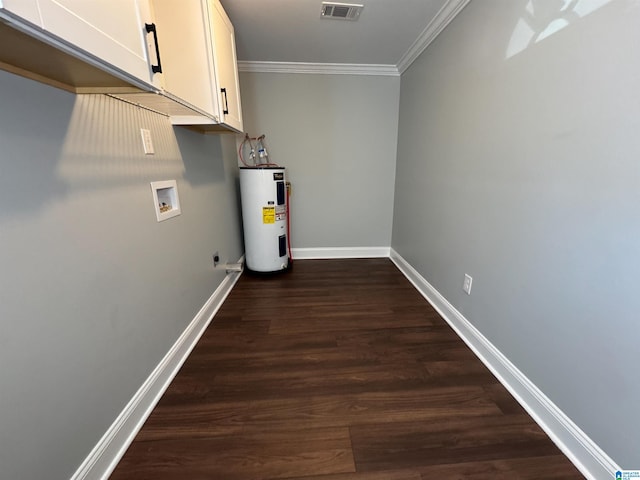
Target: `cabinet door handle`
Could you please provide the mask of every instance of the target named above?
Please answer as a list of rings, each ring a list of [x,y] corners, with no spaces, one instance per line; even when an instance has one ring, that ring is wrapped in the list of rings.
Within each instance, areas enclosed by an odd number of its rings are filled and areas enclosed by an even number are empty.
[[[151,65],[152,71],[154,73],[162,73],[162,69],[161,64],[159,47],[156,27],[155,23],[149,24],[145,22],[145,28],[147,33],[153,33],[156,53],[157,65]]]
[[[229,114],[228,103],[227,93],[226,88],[221,88],[221,92],[224,96],[224,100],[225,106],[223,112],[223,114],[227,115]]]

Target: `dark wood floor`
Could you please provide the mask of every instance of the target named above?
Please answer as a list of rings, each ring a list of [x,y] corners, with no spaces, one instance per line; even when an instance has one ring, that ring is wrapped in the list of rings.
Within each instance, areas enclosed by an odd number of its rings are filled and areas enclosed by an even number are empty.
[[[374,480],[465,479],[583,479],[573,466],[388,259],[297,261],[291,273],[264,278],[244,274],[112,475],[111,479],[239,479]]]

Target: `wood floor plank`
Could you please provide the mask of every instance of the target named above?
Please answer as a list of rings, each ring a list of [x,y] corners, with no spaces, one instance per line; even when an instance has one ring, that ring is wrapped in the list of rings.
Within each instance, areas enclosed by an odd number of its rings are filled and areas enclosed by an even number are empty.
[[[415,470],[386,470],[388,471],[372,472],[358,472],[338,474],[308,476],[287,478],[286,480],[422,480],[422,476],[421,473]]]
[[[419,422],[352,426],[351,432],[357,468],[363,471],[374,471],[394,467],[410,468],[424,465],[445,464],[454,461],[465,463],[477,461],[505,459],[522,456],[524,451],[529,455],[550,455],[557,452],[556,448],[548,439],[546,435],[526,414],[517,415],[490,415],[465,418],[443,415],[428,422]]]
[[[376,305],[348,309],[349,312],[331,314],[332,309],[335,313],[337,308],[333,306],[329,309],[318,312],[317,309],[311,309],[303,316],[293,318],[277,316],[272,319],[269,334],[287,334],[308,335],[316,332],[329,330],[334,332],[343,331],[378,329],[389,329],[411,327],[422,327],[429,321],[425,315],[415,314],[398,315],[390,309],[381,309]]]
[[[521,479],[528,480],[576,479],[583,478],[480,361],[388,259],[298,261],[291,273],[271,276],[242,276],[114,471],[111,479],[331,480]]]
[[[200,437],[187,440],[183,437],[170,437],[162,439],[142,440],[133,445],[128,456],[121,461],[121,468],[126,469],[129,478],[147,478],[180,479],[203,478],[233,480],[246,480],[268,478],[283,478],[301,475],[311,471],[321,474],[329,474],[355,471],[350,445],[348,428],[336,429],[315,429],[299,431],[273,429],[257,431],[242,431],[230,436]],[[150,468],[161,470],[153,477],[147,476]],[[213,455],[217,461],[210,461]]]
[[[161,401],[143,429],[162,429],[171,424],[175,430],[186,424],[189,431],[200,428],[204,430],[227,429],[240,425],[259,426],[263,427],[286,425],[292,429],[335,427],[380,423],[432,421],[442,416],[469,417],[500,414],[499,409],[487,399],[481,387],[446,387],[434,389],[430,388],[403,391],[384,391],[342,395],[338,394],[313,397],[284,397],[259,400],[252,399],[226,401],[214,398],[201,399],[187,396],[178,402]]]
[[[523,407],[516,401],[502,385],[498,384],[488,384],[483,387],[487,393],[487,395],[504,414],[520,413],[524,413],[525,411]]]
[[[579,480],[584,478],[570,462],[564,456],[555,454],[550,456],[540,456],[525,458],[515,458],[499,460],[471,462],[460,462],[427,466],[422,466],[417,469],[421,474],[421,480],[445,479],[450,480]]]
[[[419,388],[424,382],[427,376],[426,370],[420,365],[405,366],[389,363],[374,365],[340,366],[329,370],[323,365],[319,365],[314,368],[290,368],[286,370],[280,369],[275,371],[263,370],[241,373],[218,374],[212,384],[212,388],[220,398],[278,398],[286,390],[289,397],[301,397],[341,394],[352,394],[365,392],[374,389],[398,390],[410,388]]]

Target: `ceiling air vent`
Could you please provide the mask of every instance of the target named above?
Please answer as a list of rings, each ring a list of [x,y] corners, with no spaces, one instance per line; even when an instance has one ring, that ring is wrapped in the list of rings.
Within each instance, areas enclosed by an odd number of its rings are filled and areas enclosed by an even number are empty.
[[[363,5],[359,4],[336,3],[332,2],[322,2],[321,18],[328,19],[328,18],[335,19],[349,20],[354,21],[358,19],[363,8]]]

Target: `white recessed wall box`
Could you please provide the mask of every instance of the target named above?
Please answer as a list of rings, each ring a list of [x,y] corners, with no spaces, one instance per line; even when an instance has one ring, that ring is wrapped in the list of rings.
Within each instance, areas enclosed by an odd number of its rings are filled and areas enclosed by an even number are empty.
[[[180,204],[179,199],[176,180],[151,182],[151,186],[156,215],[158,222],[163,221],[181,214]]]

